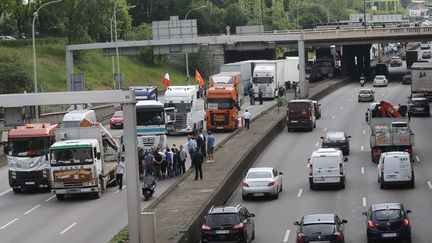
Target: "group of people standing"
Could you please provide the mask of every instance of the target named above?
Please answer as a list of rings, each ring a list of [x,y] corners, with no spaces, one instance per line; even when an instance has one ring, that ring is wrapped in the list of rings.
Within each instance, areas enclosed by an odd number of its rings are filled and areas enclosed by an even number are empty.
[[[255,105],[255,91],[252,86],[249,89],[248,96],[249,94],[250,101],[250,105]],[[261,89],[259,89],[258,92],[258,99],[261,106],[263,103],[263,93]]]
[[[207,137],[200,129],[200,131],[191,136],[188,136],[188,140],[187,144],[189,155],[191,159],[191,165],[195,170],[195,180],[198,180],[198,177],[203,180],[202,165],[203,161],[208,158],[207,162],[214,162],[213,156],[213,152],[215,143],[215,138],[209,130]]]

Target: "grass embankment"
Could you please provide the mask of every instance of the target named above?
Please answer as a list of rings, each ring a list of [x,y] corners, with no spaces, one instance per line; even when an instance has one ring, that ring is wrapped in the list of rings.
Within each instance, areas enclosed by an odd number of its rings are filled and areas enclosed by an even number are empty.
[[[67,91],[65,56],[65,51],[66,39],[38,39],[36,43],[38,70],[39,89],[46,92],[63,91]],[[147,85],[156,85],[159,89],[163,88],[162,80],[166,72],[170,73],[171,85],[184,85],[186,82],[186,76],[183,70],[180,70],[169,64],[155,65],[148,65],[143,63],[136,57],[120,57],[120,69],[125,78],[124,89],[130,86]],[[85,79],[86,90],[107,90],[113,88],[112,71],[112,64],[111,57],[104,56],[101,50],[92,50],[77,52],[74,58],[74,73],[84,75]],[[5,42],[0,42],[0,52],[5,52],[16,51],[31,62],[32,58],[32,50],[31,39]],[[29,73],[33,74],[33,69]]]

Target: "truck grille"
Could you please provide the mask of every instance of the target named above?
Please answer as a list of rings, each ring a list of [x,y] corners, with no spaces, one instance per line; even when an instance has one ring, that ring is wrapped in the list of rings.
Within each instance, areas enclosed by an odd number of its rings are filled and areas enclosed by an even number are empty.
[[[83,183],[81,182],[64,182],[63,185],[64,187],[71,188],[79,187],[83,187]]]
[[[175,117],[176,119],[175,123],[175,127],[177,130],[186,128],[187,118],[187,114],[181,114],[177,113]]]
[[[140,138],[142,142],[143,145],[146,146],[154,146],[155,138],[156,137],[141,136]]]
[[[16,174],[17,178],[25,179],[26,178],[42,178],[43,176],[43,172],[41,171],[16,171]]]
[[[225,113],[210,113],[210,121],[212,125],[228,125],[229,123],[229,113],[227,112]]]

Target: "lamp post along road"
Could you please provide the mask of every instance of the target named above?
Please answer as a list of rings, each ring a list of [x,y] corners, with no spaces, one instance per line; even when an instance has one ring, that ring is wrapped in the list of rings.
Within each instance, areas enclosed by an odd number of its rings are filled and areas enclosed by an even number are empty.
[[[117,32],[117,23],[116,18],[117,12],[117,8],[119,0],[116,0],[114,8],[114,14],[113,12],[114,20],[114,27],[116,48],[116,52],[117,70],[117,84],[119,89],[121,89],[121,82],[120,67],[119,56],[119,52]]]
[[[36,19],[38,16],[38,11],[44,7],[50,4],[60,2],[63,0],[56,0],[54,1],[48,2],[42,5],[33,13],[32,30],[32,43],[33,61],[34,81],[34,93],[38,93],[38,86],[37,67],[36,53],[35,34],[35,23]],[[35,113],[36,123],[39,123],[39,113],[38,106],[35,106]]]
[[[187,81],[188,86],[189,84],[189,77],[190,79],[189,70],[189,64],[188,57],[188,53],[187,50],[185,54],[186,63],[186,67]],[[204,8],[208,7],[206,5],[202,5],[202,6],[191,9],[186,13],[184,20],[187,20],[187,18],[190,12]]]

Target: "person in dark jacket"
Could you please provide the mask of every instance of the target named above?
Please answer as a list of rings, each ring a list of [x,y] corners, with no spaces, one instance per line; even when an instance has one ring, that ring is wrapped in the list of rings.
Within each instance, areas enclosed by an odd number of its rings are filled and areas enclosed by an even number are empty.
[[[254,90],[251,86],[249,90],[250,105],[254,105],[255,104],[254,91]]]
[[[203,158],[199,148],[198,146],[193,154],[192,159],[192,163],[195,169],[195,180],[198,180],[198,173],[201,180],[203,179],[202,168]]]
[[[258,96],[258,98],[261,106],[263,103],[263,94],[261,89],[259,89]]]

